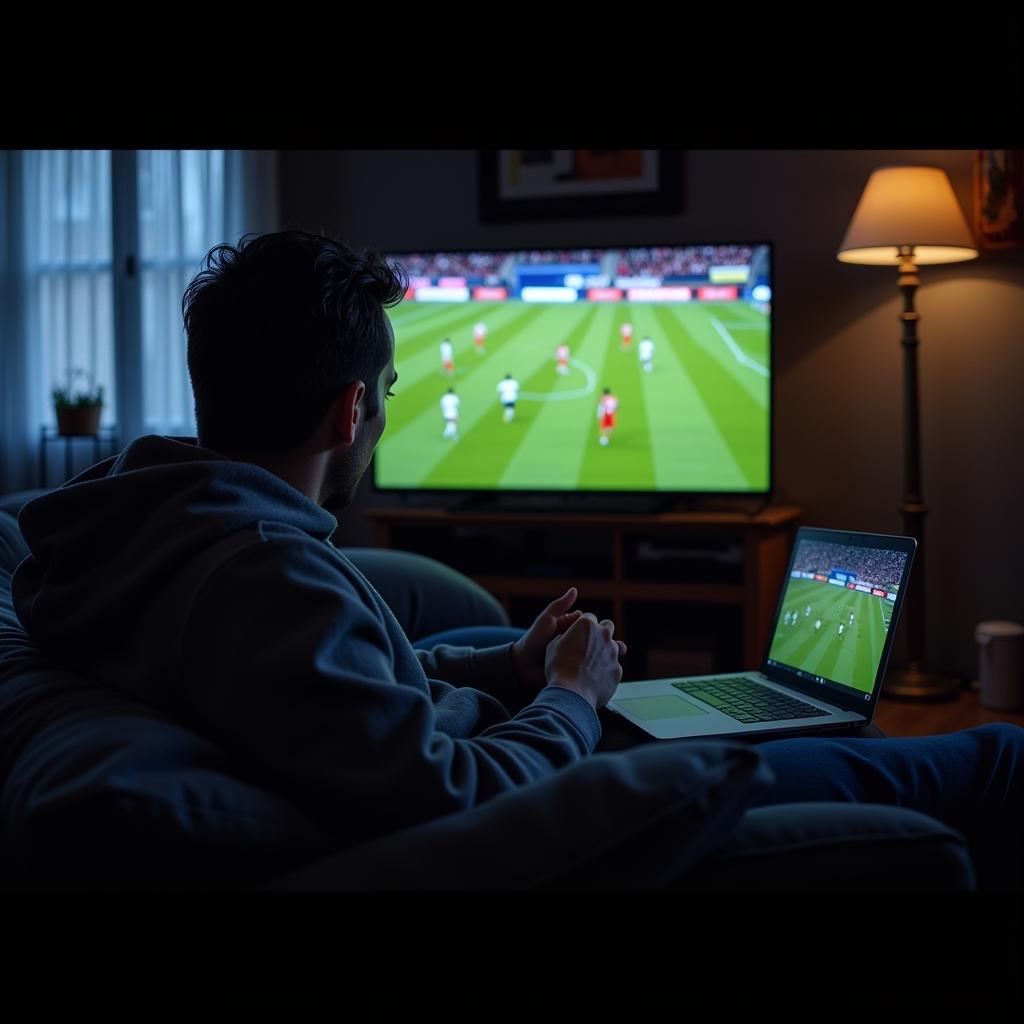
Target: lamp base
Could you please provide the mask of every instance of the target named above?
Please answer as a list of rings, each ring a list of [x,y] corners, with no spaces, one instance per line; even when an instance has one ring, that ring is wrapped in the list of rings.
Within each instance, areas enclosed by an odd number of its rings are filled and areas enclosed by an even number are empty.
[[[882,695],[892,699],[925,701],[932,700],[949,700],[958,697],[961,687],[959,678],[941,676],[914,668],[890,670],[886,675],[882,689]]]

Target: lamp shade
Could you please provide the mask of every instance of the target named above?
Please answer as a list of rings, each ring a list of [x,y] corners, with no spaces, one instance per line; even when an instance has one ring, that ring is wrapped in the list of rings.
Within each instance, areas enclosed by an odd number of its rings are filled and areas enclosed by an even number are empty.
[[[978,250],[945,171],[941,168],[924,166],[894,166],[875,169],[867,182],[837,255],[840,261],[859,264],[882,265],[897,265],[902,262],[899,252],[901,246],[913,246],[913,262],[920,265],[957,262],[977,258]]]

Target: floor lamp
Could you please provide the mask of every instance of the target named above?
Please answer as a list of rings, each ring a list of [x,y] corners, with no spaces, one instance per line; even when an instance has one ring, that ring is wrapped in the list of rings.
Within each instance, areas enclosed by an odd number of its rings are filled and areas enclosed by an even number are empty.
[[[901,508],[905,533],[917,540],[918,548],[902,612],[907,639],[907,665],[888,672],[883,690],[887,696],[915,700],[943,699],[957,695],[959,681],[935,675],[927,670],[925,654],[925,598],[924,522],[927,510],[922,497],[917,356],[917,315],[913,299],[920,282],[916,272],[919,265],[959,262],[975,258],[979,254],[946,172],[940,168],[921,166],[878,167],[869,177],[837,255],[841,262],[899,268],[898,285],[905,305],[900,315],[904,361],[904,498]]]

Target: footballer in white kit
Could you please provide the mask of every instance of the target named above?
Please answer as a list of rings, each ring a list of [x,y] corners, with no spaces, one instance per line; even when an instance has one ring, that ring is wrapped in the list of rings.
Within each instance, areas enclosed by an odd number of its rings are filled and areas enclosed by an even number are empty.
[[[453,372],[454,368],[453,353],[453,346],[447,338],[440,343],[440,353],[443,366],[445,373],[450,376]]]
[[[638,354],[644,371],[649,372],[653,371],[653,360],[655,347],[654,343],[650,338],[645,336],[640,342],[638,348]]]
[[[520,386],[518,381],[509,374],[496,385],[500,400],[504,408],[503,421],[507,423],[513,419],[515,414],[515,404],[518,397]]]
[[[631,323],[627,322],[622,324],[620,328],[621,340],[621,348],[624,350],[629,349],[631,345],[633,332],[633,327]]]
[[[474,324],[474,343],[476,351],[481,354],[484,351],[485,339],[487,331],[486,325],[482,321]]]
[[[457,439],[457,422],[460,399],[450,387],[440,401],[442,413],[446,426],[442,437]]]

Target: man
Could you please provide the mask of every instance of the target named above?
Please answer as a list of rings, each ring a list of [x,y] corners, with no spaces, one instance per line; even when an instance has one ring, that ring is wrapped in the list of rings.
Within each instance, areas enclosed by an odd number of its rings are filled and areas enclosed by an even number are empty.
[[[449,439],[458,440],[457,423],[460,400],[451,387],[440,401],[442,413],[446,426],[442,437]]]
[[[194,441],[149,436],[23,510],[20,523],[32,553],[15,574],[14,607],[30,637],[93,681],[120,689],[162,709],[255,769],[346,845],[464,809],[556,771],[590,753],[601,733],[597,714],[620,680],[623,644],[615,639],[613,623],[573,609],[575,587],[550,604],[516,643],[483,650],[445,646],[415,652],[388,607],[355,566],[328,542],[338,523],[331,511],[348,505],[385,427],[385,405],[395,381],[394,337],[384,308],[401,300],[406,284],[383,259],[314,235],[291,231],[215,247],[185,293],[183,307],[199,437]]]
[[[615,418],[618,405],[618,400],[611,392],[609,388],[604,388],[602,396],[598,403],[597,416],[599,423],[599,443],[603,446],[607,446],[616,422]]]
[[[639,344],[638,349],[638,354],[643,370],[648,373],[653,371],[653,362],[655,346],[653,341],[646,335]]]
[[[569,372],[569,366],[570,350],[568,345],[563,342],[556,349],[556,372],[560,375],[567,375]]]
[[[444,373],[448,376],[452,375],[454,371],[453,346],[447,337],[440,343],[440,352],[442,363]]]
[[[485,339],[487,331],[485,323],[481,321],[475,324],[474,329],[474,341],[475,349],[478,354],[483,354],[485,350]]]
[[[575,587],[549,604],[517,642],[482,650],[446,646],[415,652],[388,607],[354,565],[329,543],[338,511],[348,504],[386,425],[385,403],[395,382],[394,337],[384,310],[403,296],[406,282],[377,255],[355,252],[322,236],[290,231],[215,247],[185,293],[183,308],[199,435],[197,441],[147,436],[21,510],[19,524],[30,551],[11,581],[15,609],[30,638],[69,669],[156,706],[246,764],[346,845],[464,809],[551,774],[591,753],[602,732],[597,715],[621,679],[622,644],[611,621],[574,609]],[[982,886],[1020,886],[1024,729],[996,723],[947,735],[898,740],[801,738],[764,743],[758,747],[777,780],[753,798],[757,804],[839,800],[898,804],[926,811],[967,835]]]
[[[620,326],[621,344],[621,349],[624,351],[628,350],[631,346],[633,330],[633,325],[629,322],[625,322]]]
[[[498,383],[497,388],[499,399],[503,407],[503,422],[507,423],[513,421],[515,414],[515,408],[520,388],[519,382],[508,372],[505,377]]]

